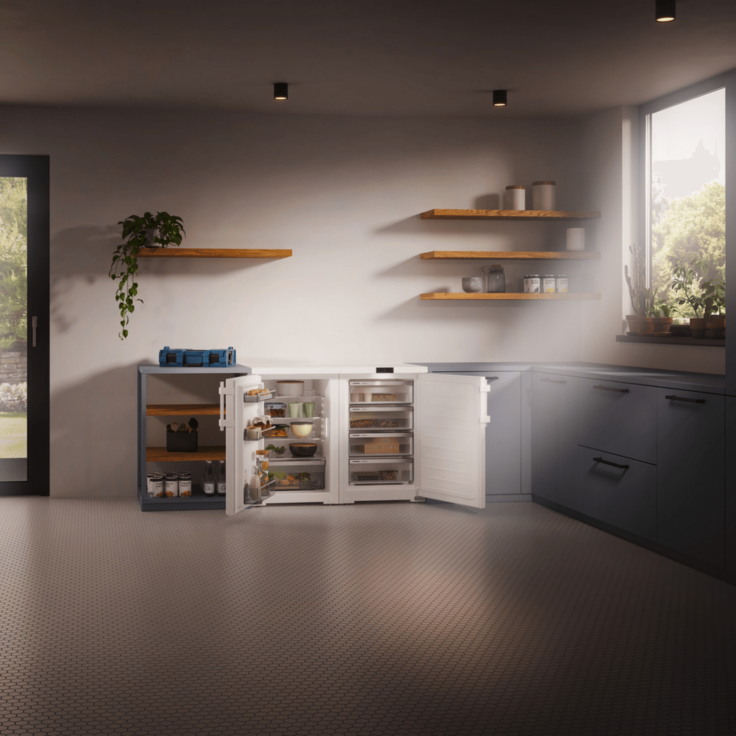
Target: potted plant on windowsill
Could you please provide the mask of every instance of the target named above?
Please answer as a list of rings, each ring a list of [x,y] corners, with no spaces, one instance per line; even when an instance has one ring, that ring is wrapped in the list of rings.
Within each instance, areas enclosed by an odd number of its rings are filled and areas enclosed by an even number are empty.
[[[673,268],[673,279],[671,283],[671,291],[675,296],[675,300],[680,307],[692,309],[695,316],[690,318],[690,332],[693,337],[706,337],[707,324],[711,319],[711,312],[715,309],[725,311],[725,283],[721,278],[708,279],[702,278],[700,274],[707,274],[709,267],[708,263],[697,255],[687,262],[671,259]],[[723,323],[725,328],[725,318]]]
[[[129,332],[127,328],[130,316],[135,310],[134,301],[143,302],[138,296],[138,284],[135,280],[135,275],[138,269],[137,259],[140,249],[150,247],[166,247],[170,245],[180,246],[185,233],[181,218],[164,212],[159,212],[154,216],[149,211],[142,216],[132,215],[117,224],[123,226],[122,236],[124,242],[117,246],[114,252],[109,273],[111,279],[118,282],[115,298],[119,308],[121,329],[119,336],[121,340],[127,338]]]
[[[672,314],[676,311],[675,308],[670,306],[668,302],[663,299],[659,299],[654,303],[655,314],[662,315],[653,317],[653,332],[656,334],[665,334],[670,332],[673,320]]]
[[[725,281],[718,277],[700,282],[703,291],[706,308],[710,315],[706,322],[706,332],[705,336],[709,338],[720,339],[725,338],[725,320],[726,294]]]
[[[656,289],[646,286],[646,272],[643,248],[638,243],[628,248],[632,255],[632,270],[630,274],[628,265],[624,265],[624,273],[629,292],[632,307],[634,314],[626,316],[630,332],[634,334],[643,335],[653,333],[654,327],[651,316],[655,313],[654,304]]]

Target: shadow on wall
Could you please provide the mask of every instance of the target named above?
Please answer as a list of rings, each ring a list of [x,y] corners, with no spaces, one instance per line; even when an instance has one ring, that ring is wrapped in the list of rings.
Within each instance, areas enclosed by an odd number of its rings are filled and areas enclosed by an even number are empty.
[[[57,497],[134,497],[136,492],[137,449],[137,379],[136,364],[132,363],[105,371],[52,393],[50,411],[52,419],[51,432],[51,495]]]

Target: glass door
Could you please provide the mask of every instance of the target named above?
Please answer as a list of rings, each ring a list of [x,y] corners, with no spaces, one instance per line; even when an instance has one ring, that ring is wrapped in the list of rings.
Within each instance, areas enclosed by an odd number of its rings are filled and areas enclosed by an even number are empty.
[[[0,495],[49,495],[49,158],[44,156],[0,155]]]

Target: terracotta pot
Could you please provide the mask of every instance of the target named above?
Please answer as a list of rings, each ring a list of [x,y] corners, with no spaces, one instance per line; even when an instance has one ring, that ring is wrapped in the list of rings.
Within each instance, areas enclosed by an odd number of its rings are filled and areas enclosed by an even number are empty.
[[[707,328],[706,325],[707,323],[705,318],[690,318],[690,328],[692,337],[699,338],[705,337]]]
[[[711,315],[707,322],[707,329],[725,329],[725,325],[726,317],[723,315]]]
[[[634,315],[626,315],[625,319],[626,318],[629,330],[633,334],[638,334],[638,316]]]
[[[653,323],[653,329],[654,333],[669,333],[672,324],[673,318],[668,318],[658,317],[652,319]]]
[[[645,335],[653,333],[654,329],[653,318],[649,317],[639,317],[637,324],[637,334],[641,335]]]

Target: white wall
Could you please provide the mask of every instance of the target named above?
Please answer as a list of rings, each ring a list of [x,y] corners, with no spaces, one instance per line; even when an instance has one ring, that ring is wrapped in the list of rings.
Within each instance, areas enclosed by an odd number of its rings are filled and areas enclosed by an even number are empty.
[[[623,276],[624,256],[628,246],[638,239],[638,142],[637,138],[638,112],[636,108],[618,107],[604,112],[584,121],[582,128],[585,190],[584,195],[585,208],[602,211],[602,218],[589,228],[602,254],[597,286],[603,296],[600,302],[590,302],[583,315],[581,360],[592,362],[719,374],[725,374],[725,348],[669,345],[619,343],[613,337],[624,332],[623,314],[630,313],[630,302]]]
[[[558,207],[580,208],[585,182],[581,176],[580,125],[573,123],[271,116],[161,112],[5,109],[0,151],[51,155],[51,286],[52,494],[56,496],[132,495],[135,491],[136,363],[156,361],[160,347],[237,347],[239,362],[386,363],[401,361],[496,361],[577,360],[590,349],[581,342],[582,315],[590,304],[489,304],[420,302],[419,293],[460,288],[460,276],[479,272],[470,262],[422,263],[417,256],[425,250],[559,248],[564,241],[564,224],[421,221],[417,213],[435,207],[496,207],[504,186],[554,178],[558,183]],[[112,247],[119,242],[118,220],[146,210],[164,210],[184,217],[188,247],[292,247],[295,257],[280,261],[142,261],[139,281],[144,304],[133,316],[128,341],[118,340],[113,284],[107,276]],[[586,291],[589,263],[569,270],[572,288]],[[511,290],[529,267],[511,265],[506,268]]]

